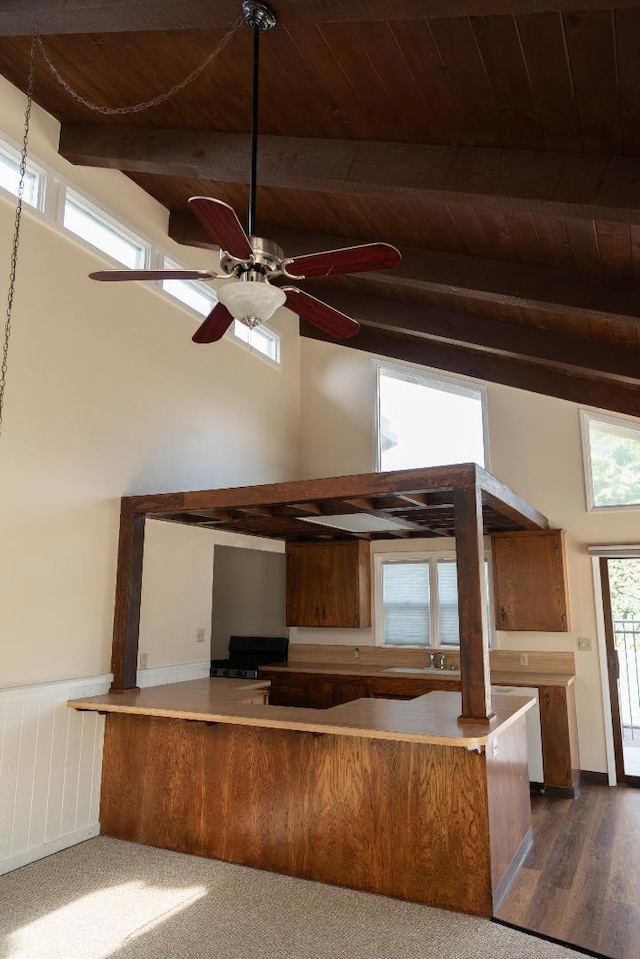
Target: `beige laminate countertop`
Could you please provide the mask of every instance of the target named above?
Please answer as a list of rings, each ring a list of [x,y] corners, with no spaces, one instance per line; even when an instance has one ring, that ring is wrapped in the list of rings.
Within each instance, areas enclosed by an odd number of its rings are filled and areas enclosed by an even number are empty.
[[[250,698],[270,685],[265,681],[232,680],[208,678],[69,701],[68,705],[76,709],[236,724],[340,735],[455,746],[482,751],[488,742],[503,731],[534,705],[529,697],[495,696],[493,705],[496,717],[490,726],[478,723],[458,723],[462,698],[458,692],[435,691],[411,700],[361,699],[322,710],[297,707],[272,706],[252,703]]]
[[[389,668],[362,664],[356,662],[352,664],[336,663],[289,662],[288,664],[265,665],[264,670],[294,673],[308,673],[330,675],[339,675],[359,677],[404,678],[414,678],[456,681],[460,681],[460,672],[446,669],[432,672],[417,672],[414,667],[403,671],[398,667]],[[490,676],[492,685],[503,685],[533,687],[544,686],[567,686],[574,682],[576,676],[570,673],[540,672],[517,670],[491,669]]]

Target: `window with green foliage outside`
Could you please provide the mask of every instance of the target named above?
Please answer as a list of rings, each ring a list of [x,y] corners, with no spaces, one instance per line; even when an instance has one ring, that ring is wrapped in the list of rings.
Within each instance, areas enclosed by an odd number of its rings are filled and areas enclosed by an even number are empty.
[[[612,507],[640,506],[640,422],[595,414],[582,411],[582,425],[588,509]]]

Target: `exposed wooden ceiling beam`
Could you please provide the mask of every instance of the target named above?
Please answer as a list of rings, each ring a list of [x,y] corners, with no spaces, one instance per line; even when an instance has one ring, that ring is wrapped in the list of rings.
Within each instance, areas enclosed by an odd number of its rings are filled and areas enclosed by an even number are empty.
[[[262,186],[345,196],[388,197],[400,195],[426,203],[462,204],[479,209],[517,210],[578,218],[640,223],[640,159],[633,157],[473,147],[265,136],[260,139],[260,182]],[[250,140],[248,135],[194,131],[64,125],[61,132],[59,152],[72,163],[146,173],[184,176],[230,183],[247,183],[250,169]]]
[[[228,29],[239,16],[240,2],[235,0],[71,0],[14,0],[0,11],[0,36],[29,35],[37,29],[41,34],[97,33],[189,29]],[[575,10],[576,0],[395,0],[391,11],[387,0],[332,0],[277,0],[277,13],[281,24],[301,22],[344,23],[393,19],[402,20],[537,13],[548,11]],[[587,10],[634,7],[638,4],[635,0],[581,0],[578,9]]]
[[[640,385],[640,351],[597,340],[575,337],[524,325],[490,320],[473,315],[430,309],[394,300],[366,296],[350,291],[334,289],[318,284],[306,284],[304,289],[341,311],[363,322],[403,333],[415,333],[432,341],[453,346],[468,346],[508,358],[532,360],[542,364],[556,364],[580,374],[604,374],[617,377],[626,377]]]
[[[392,271],[366,274],[366,281],[375,295],[375,285],[380,284],[402,291],[423,291],[463,297],[467,299],[586,318],[631,319],[640,318],[640,292],[636,281],[593,277],[573,271],[515,262],[402,247],[402,265]],[[278,228],[268,228],[268,237],[282,247],[288,255],[303,254],[363,243],[362,239],[341,236],[304,233]],[[214,248],[210,237],[192,214],[172,211],[169,222],[169,236],[179,243],[202,248]]]
[[[511,358],[438,343],[417,335],[403,334],[364,325],[355,337],[340,342],[340,346],[359,350],[381,356],[398,359],[436,369],[459,374],[532,392],[555,397],[602,409],[640,416],[640,386],[564,372],[557,369],[547,368]],[[334,343],[336,341],[301,319],[300,334],[307,338]]]

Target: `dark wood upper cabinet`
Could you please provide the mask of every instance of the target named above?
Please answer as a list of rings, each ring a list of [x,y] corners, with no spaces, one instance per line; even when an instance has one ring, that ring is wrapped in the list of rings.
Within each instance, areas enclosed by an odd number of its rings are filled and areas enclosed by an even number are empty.
[[[495,612],[496,629],[524,631],[570,631],[571,625],[568,592],[565,538],[565,530],[547,530],[492,534]]]
[[[287,567],[287,598],[286,621],[288,626],[297,626],[339,628],[362,628],[371,626],[371,594],[370,545],[368,541],[352,540],[343,542],[319,543],[295,543],[286,545]]]

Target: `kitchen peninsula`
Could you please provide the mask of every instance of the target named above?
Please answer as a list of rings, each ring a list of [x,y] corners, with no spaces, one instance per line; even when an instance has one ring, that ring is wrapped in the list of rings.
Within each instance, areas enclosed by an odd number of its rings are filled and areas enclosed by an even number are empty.
[[[113,684],[109,695],[70,703],[72,707],[106,713],[100,828],[105,834],[484,915],[491,915],[514,877],[531,842],[525,714],[532,700],[491,695],[484,562],[484,534],[542,535],[548,528],[548,519],[475,463],[452,466],[302,481],[241,488],[143,495],[122,499],[112,657]],[[304,553],[299,570],[329,571],[311,611],[329,624],[336,608],[361,622],[368,589],[368,564],[363,561],[369,540],[456,536],[460,640],[458,691],[434,691],[405,700],[353,697],[327,709],[280,706],[263,703],[265,684],[215,679],[137,690],[136,679],[145,518],[279,539]],[[339,576],[341,595],[332,590],[341,563],[326,563],[325,545],[334,546],[350,572]],[[309,541],[322,545],[320,564]]]
[[[70,706],[107,713],[101,807],[101,832],[106,835],[486,916],[494,914],[532,842],[524,722],[531,700],[496,697],[494,724],[459,723],[460,693],[435,692],[407,701],[361,699],[324,710],[263,705],[265,682],[205,679],[70,702]]]

